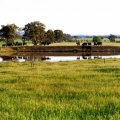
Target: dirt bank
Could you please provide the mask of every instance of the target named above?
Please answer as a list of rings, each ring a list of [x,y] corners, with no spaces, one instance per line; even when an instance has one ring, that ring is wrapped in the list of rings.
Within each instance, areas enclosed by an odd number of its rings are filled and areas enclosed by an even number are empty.
[[[0,50],[2,52],[120,52],[120,47],[116,46],[83,46],[85,47],[79,46],[24,46],[20,47],[3,47],[5,48],[1,47]]]

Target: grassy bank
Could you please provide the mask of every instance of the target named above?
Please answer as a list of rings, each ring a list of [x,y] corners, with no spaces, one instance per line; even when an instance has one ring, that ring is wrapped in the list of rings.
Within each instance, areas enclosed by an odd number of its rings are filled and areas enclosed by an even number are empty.
[[[4,42],[0,42],[0,53],[4,53],[17,52],[75,52],[79,51],[80,52],[84,50],[79,50],[78,51],[78,47],[80,49],[80,48],[82,45],[83,42],[87,42],[92,40],[92,38],[88,38],[86,39],[82,38],[80,39],[82,42],[80,44],[80,47],[78,46],[77,46],[75,41],[73,42],[67,42],[53,43],[49,45],[44,46],[42,45],[43,46],[40,45],[34,46],[31,41],[27,41],[27,46],[20,46],[6,47],[2,47],[2,44],[6,44]],[[113,42],[115,43],[109,42],[109,40],[107,39],[103,39],[102,47],[116,47],[120,47],[120,43],[117,43]],[[61,48],[59,49],[60,46],[67,47],[65,48],[70,47],[77,47],[75,48],[71,49],[67,49]],[[96,49],[91,52],[99,51],[99,52],[103,51],[103,48],[99,50]],[[118,52],[120,50],[116,50],[118,48],[112,49],[112,51],[116,52],[114,51]],[[108,52],[111,52],[111,50],[109,51],[109,48],[107,49],[105,49],[104,52],[106,51],[106,52],[110,51]],[[94,45],[92,41],[92,45],[91,45],[93,49]],[[15,41],[22,42],[21,40],[17,40]],[[52,49],[51,51],[52,47],[56,47],[55,49],[53,48],[53,51]],[[50,47],[49,49],[46,47]],[[120,41],[119,38],[118,41]],[[36,49],[37,48],[39,49]]]
[[[77,61],[65,62],[58,62],[54,63],[48,62],[28,62],[22,63],[12,62],[0,63],[0,116],[1,120],[119,120],[120,118],[120,59],[106,59],[106,61],[100,59],[98,60]]]

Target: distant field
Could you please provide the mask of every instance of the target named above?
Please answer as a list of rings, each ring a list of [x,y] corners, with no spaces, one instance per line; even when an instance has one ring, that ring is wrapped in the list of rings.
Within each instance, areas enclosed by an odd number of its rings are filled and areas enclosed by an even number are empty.
[[[49,45],[51,46],[76,46],[76,42],[62,42],[58,43],[53,43]],[[103,46],[107,46],[105,45],[110,46],[120,46],[120,43],[112,43],[108,40],[110,39],[104,38],[103,41]],[[91,42],[92,40],[92,38],[80,38],[76,40],[82,41],[81,44],[81,46],[83,42]],[[33,45],[31,41],[26,41],[28,46],[32,46]],[[15,43],[17,41],[19,42],[23,42],[22,41],[18,39],[16,40],[15,39]],[[0,46],[2,46],[2,44],[6,44],[4,42],[0,42]],[[117,37],[116,41],[120,41],[119,37],[118,39]],[[93,45],[93,44],[92,43],[92,45]]]
[[[76,46],[76,42],[64,42],[60,43],[55,43],[49,45],[51,46]],[[107,42],[103,42],[102,45],[105,46],[120,46],[120,43],[115,43]],[[82,45],[82,44],[83,43],[79,44]],[[93,46],[93,43],[92,44]]]
[[[31,45],[29,46],[33,45],[31,41],[26,41],[28,45]],[[18,42],[16,41],[21,42],[23,41],[19,39],[16,39],[15,42]],[[1,47],[3,43],[4,45],[5,43],[5,42],[1,41],[0,44]]]

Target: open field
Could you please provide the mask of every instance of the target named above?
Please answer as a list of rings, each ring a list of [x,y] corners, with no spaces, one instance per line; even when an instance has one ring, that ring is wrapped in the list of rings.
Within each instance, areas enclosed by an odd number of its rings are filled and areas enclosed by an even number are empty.
[[[60,43],[55,43],[48,45],[51,46],[76,46],[76,42],[64,42]],[[103,41],[102,46],[120,46],[120,43],[114,43],[108,42],[104,42]],[[82,44],[81,42],[80,47]],[[92,45],[93,47],[93,42]]]
[[[120,43],[112,42],[109,41],[109,39],[105,38],[102,40],[102,45],[105,46],[120,46]],[[59,43],[55,43],[49,45],[51,46],[74,46],[75,45],[76,47],[76,42],[63,42]],[[92,40],[92,38],[80,38],[76,40],[83,41],[79,44],[82,45],[83,42],[91,42]],[[118,39],[117,37],[116,41],[120,41],[119,37]],[[93,46],[93,43],[92,44]]]
[[[106,59],[106,61],[99,59],[95,59],[93,60],[82,61],[60,62],[53,63],[49,62],[27,62],[23,63],[13,62],[0,63],[0,116],[1,120],[119,120],[120,118],[120,59]]]
[[[72,42],[67,42],[53,43],[48,46],[76,46],[76,42],[74,41]],[[101,45],[106,46],[120,46],[120,43],[118,43],[112,42],[112,43],[108,40],[110,39],[105,38],[101,41],[103,41],[103,44]],[[75,39],[81,41],[82,41],[80,45],[82,45],[83,42],[89,42],[90,41],[91,43],[92,39],[93,38],[78,38],[80,39]],[[30,41],[26,41],[28,46],[33,46],[32,42]],[[15,42],[18,41],[19,42],[23,42],[19,39],[16,39]],[[4,42],[0,42],[0,46],[3,46],[1,45],[6,43]],[[116,41],[120,41],[120,38],[116,38]],[[93,43],[92,44],[93,46]]]

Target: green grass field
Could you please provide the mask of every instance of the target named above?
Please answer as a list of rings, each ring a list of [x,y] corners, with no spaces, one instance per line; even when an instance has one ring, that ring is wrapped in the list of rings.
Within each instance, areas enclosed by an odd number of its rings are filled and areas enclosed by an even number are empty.
[[[72,42],[67,42],[53,43],[48,46],[76,46],[76,44],[75,40]],[[112,42],[112,43],[108,40],[110,39],[105,38],[101,41],[103,41],[102,45],[105,46],[120,46],[120,43]],[[76,40],[82,41],[80,45],[82,45],[83,42],[89,42],[90,41],[91,43],[92,39],[93,38],[80,38]],[[28,46],[33,46],[32,41],[26,41]],[[15,42],[18,41],[19,42],[23,42],[19,39],[16,39]],[[0,42],[0,46],[3,46],[1,45],[6,43],[4,42]],[[116,41],[120,41],[120,39],[118,38],[116,38]],[[93,46],[93,43],[92,44]]]
[[[55,62],[56,63],[48,62],[26,62],[22,63],[14,62],[10,62],[0,63],[0,119],[3,120],[119,120],[120,118],[120,59],[106,59],[105,64],[103,59],[95,59],[93,60],[79,61],[75,61]]]
[[[48,46],[76,46],[76,42],[63,42],[59,43],[53,43]],[[103,41],[102,46],[120,46],[120,43],[117,43],[113,42],[115,43],[108,42],[104,42]],[[80,47],[82,44],[83,43],[80,43]],[[92,45],[93,47],[93,42]]]

